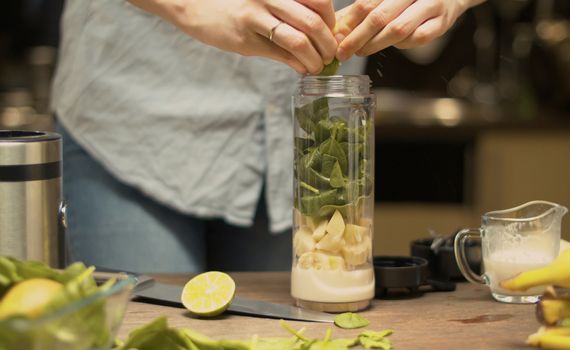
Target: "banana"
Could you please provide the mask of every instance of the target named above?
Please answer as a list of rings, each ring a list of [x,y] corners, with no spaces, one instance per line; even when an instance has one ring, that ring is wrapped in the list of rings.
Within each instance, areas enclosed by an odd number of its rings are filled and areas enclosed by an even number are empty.
[[[341,235],[334,235],[328,232],[316,245],[317,249],[326,251],[334,253],[338,253],[340,251],[344,244],[342,233]]]
[[[345,223],[343,219],[342,214],[337,210],[336,210],[329,221],[326,227],[327,234],[331,234],[335,236],[340,236],[344,233],[345,227]]]
[[[570,248],[561,253],[555,261],[544,267],[520,273],[520,274],[510,279],[501,282],[500,284],[503,288],[514,291],[524,291],[533,287],[547,285],[553,285],[565,288],[570,288]]]
[[[360,243],[351,245],[345,245],[342,249],[342,254],[347,264],[353,266],[357,266],[367,262],[370,254],[371,246],[370,238],[364,235]]]
[[[326,220],[324,220],[316,227],[313,229],[313,233],[312,235],[313,239],[317,242],[321,240],[325,235],[326,234],[326,230],[327,224],[328,224]]]
[[[349,244],[357,244],[361,242],[365,236],[368,236],[368,231],[369,233],[368,227],[365,227],[352,224],[346,224],[344,233],[344,237],[345,241]]]
[[[570,317],[570,300],[558,299],[543,299],[538,302],[536,310],[538,320],[543,323],[547,325],[555,325],[558,321],[568,317]]]
[[[329,270],[336,270],[345,269],[345,263],[343,258],[337,255],[331,255],[324,252],[315,251],[313,252],[306,252],[299,258],[298,262],[298,266],[304,269]]]
[[[549,328],[541,327],[538,332],[533,334],[529,336],[526,342],[530,345],[537,346],[547,349],[570,350],[570,327],[557,327]]]
[[[296,256],[300,256],[307,252],[309,252],[315,249],[315,241],[313,240],[311,231],[306,227],[300,227],[296,232],[293,239],[293,245]]]
[[[308,216],[305,217],[305,222],[312,232],[313,231],[318,227],[319,223],[319,218]]]
[[[293,217],[295,225],[299,226],[303,226],[307,224],[305,218],[305,217],[297,208],[293,208]]]

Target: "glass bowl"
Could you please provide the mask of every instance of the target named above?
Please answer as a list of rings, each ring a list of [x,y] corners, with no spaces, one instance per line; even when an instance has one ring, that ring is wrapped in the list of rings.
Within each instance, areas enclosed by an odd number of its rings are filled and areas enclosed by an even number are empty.
[[[112,347],[117,332],[122,322],[136,279],[125,274],[118,276],[117,281],[109,288],[60,308],[35,319],[16,318],[0,321],[0,349],[5,350],[27,349],[40,350],[97,350],[108,349]]]

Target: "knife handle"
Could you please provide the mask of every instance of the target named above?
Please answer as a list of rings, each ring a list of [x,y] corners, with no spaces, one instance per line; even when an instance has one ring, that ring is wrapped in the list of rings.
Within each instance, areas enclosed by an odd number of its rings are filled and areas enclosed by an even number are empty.
[[[136,273],[111,269],[102,267],[97,267],[95,273],[94,271],[93,276],[98,283],[104,282],[112,278],[119,280],[133,279],[135,285],[134,287],[134,291],[145,289],[153,285],[155,281],[152,277],[145,275],[141,275]]]

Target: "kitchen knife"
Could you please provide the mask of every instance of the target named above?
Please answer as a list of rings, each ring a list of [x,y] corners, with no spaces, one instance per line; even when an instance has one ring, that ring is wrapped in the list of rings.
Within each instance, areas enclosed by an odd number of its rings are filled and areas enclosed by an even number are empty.
[[[316,322],[323,322],[334,323],[334,315],[322,312],[308,310],[288,305],[243,298],[235,295],[227,311],[232,313],[253,316],[292,320]],[[178,307],[182,307],[181,298],[183,286],[173,285],[156,282],[153,278],[149,276],[123,272],[119,275],[132,279],[135,283],[133,294],[141,299],[158,303],[166,304]],[[95,272],[96,279],[103,280],[117,276],[117,273]]]
[[[320,322],[334,322],[334,315],[299,308],[293,306],[243,298],[235,296],[232,301],[227,311],[238,314],[254,316],[258,316],[281,319]],[[165,284],[154,281],[154,283],[146,282],[136,287],[133,292],[135,296],[142,298],[160,302],[166,302],[174,306],[183,307],[181,302],[182,286]]]

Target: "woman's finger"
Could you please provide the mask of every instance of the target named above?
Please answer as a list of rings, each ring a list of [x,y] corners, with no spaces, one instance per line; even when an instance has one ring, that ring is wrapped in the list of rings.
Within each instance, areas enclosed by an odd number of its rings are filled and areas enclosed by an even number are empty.
[[[309,8],[318,14],[324,21],[330,30],[331,32],[335,25],[336,19],[333,3],[331,0],[297,0],[297,2]]]
[[[319,73],[323,66],[323,60],[306,35],[287,24],[277,19],[269,13],[265,13],[257,16],[252,21],[252,29],[270,43],[274,46],[278,46],[293,55],[305,68],[307,73]],[[271,40],[269,38],[272,31]]]
[[[255,47],[255,52],[252,51],[252,55],[264,57],[281,62],[286,64],[300,74],[306,74],[308,71],[306,67],[292,54],[284,49],[275,44],[271,42],[265,37],[261,35],[255,35],[252,39],[252,47]]]
[[[345,37],[364,20],[369,13],[380,4],[384,0],[357,0],[352,4],[338,11],[337,12],[337,23],[336,32],[344,36]]]
[[[383,29],[359,50],[357,52],[358,55],[364,56],[369,55],[406,40],[418,27],[428,20],[441,14],[441,9],[438,2],[427,0],[414,2]]]
[[[393,20],[397,17],[415,1],[413,0],[385,0],[368,14],[368,15],[339,45],[336,57],[342,61],[346,60],[365,45],[376,35]]]
[[[347,35],[351,32],[353,28],[348,25],[348,21],[347,17],[350,12],[353,5],[349,5],[336,12],[336,23],[333,32],[334,36],[338,43],[342,42]]]
[[[316,48],[321,56],[321,60],[326,64],[330,63],[335,56],[337,47],[337,42],[333,35],[331,30],[319,14],[297,2],[293,1],[284,1],[275,3],[280,5],[269,8],[273,15],[285,22],[290,26],[303,33],[310,39],[311,46]],[[296,35],[296,41],[291,48],[295,48],[296,45],[300,46],[298,50],[306,49],[304,41]],[[289,34],[292,32],[288,30]]]
[[[446,29],[444,25],[443,20],[440,16],[436,18],[433,18],[427,21],[418,27],[409,37],[395,45],[393,45],[400,49],[406,49],[422,45],[427,43],[439,37],[445,33]]]

